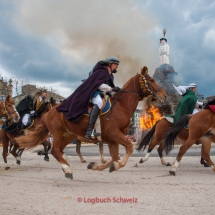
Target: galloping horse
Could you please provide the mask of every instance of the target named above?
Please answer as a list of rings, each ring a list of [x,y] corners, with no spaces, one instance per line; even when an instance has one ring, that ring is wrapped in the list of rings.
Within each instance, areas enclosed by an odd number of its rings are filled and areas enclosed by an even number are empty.
[[[15,130],[15,132],[5,132],[2,128],[0,131],[0,137],[2,141],[3,147],[3,158],[6,165],[7,165],[7,161],[8,149],[9,142],[14,145],[13,146],[12,150],[9,152],[15,157],[16,161],[16,162],[19,166],[21,163],[21,155],[24,149],[23,147],[20,148],[22,148],[18,153],[17,150],[19,149],[19,145],[17,144],[15,140],[16,137],[20,136],[20,132],[19,130]],[[37,117],[34,119],[34,123],[30,128],[26,129],[27,131],[34,130],[37,125],[40,124],[41,120],[41,119],[44,115],[46,113],[52,108],[53,104],[50,102],[44,102],[46,103],[42,104],[40,110],[42,110],[38,113],[39,115],[39,117]],[[48,155],[48,151],[43,155],[45,155],[45,159]],[[7,166],[5,168],[6,170],[10,168],[11,167]],[[43,144],[45,144],[44,142]],[[20,145],[21,146],[21,143]]]
[[[121,90],[114,95],[111,99],[112,106],[109,113],[105,114],[100,117],[101,125],[101,139],[108,144],[110,154],[112,159],[108,162],[100,165],[92,161],[88,166],[88,169],[99,170],[103,170],[110,167],[109,171],[111,172],[125,166],[129,158],[133,151],[133,146],[131,142],[126,139],[125,134],[130,123],[130,120],[139,102],[145,97],[149,97],[153,100],[160,100],[161,102],[165,100],[167,96],[164,90],[155,82],[153,78],[148,75],[148,67],[143,67],[140,74],[138,74],[128,80]],[[58,161],[61,165],[66,177],[72,179],[73,177],[71,169],[66,155],[63,151],[65,147],[79,136],[84,137],[88,124],[89,117],[84,115],[78,122],[74,122],[66,120],[62,112],[58,112],[55,107],[51,110],[50,110],[42,120],[44,123],[36,127],[35,131],[28,136],[19,137],[15,140],[26,148],[33,148],[44,140],[49,132],[53,134],[54,140],[51,153]],[[123,145],[126,149],[126,153],[120,161],[118,162],[119,144]],[[66,129],[67,133],[64,132]]]
[[[6,97],[6,100],[0,102],[0,120],[3,125],[6,119],[7,122],[8,120],[8,123],[17,123],[19,121],[20,117],[14,105],[14,100],[11,99],[10,95]],[[1,142],[3,146],[3,151],[2,155],[4,156],[4,151],[8,150],[8,146],[9,145],[5,146],[4,141],[4,139],[1,139]],[[0,132],[0,134],[3,130],[1,127]]]
[[[137,149],[139,152],[143,147],[143,151],[149,144],[147,152],[144,158],[141,158],[139,162],[140,163],[146,162],[149,158],[151,153],[155,146],[159,144],[159,146],[157,149],[161,162],[162,165],[171,166],[171,165],[168,161],[168,164],[164,159],[163,155],[164,147],[164,140],[166,136],[168,131],[172,128],[173,124],[166,119],[164,118],[160,120],[156,122],[156,123],[152,128],[139,143],[139,145]],[[211,144],[211,141],[214,137],[210,135],[210,136],[200,138],[200,142],[202,143],[202,151],[201,164],[202,164],[206,167],[208,167],[208,165],[204,160],[204,155],[207,151],[208,145],[208,140]],[[181,129],[180,133],[178,134],[178,138],[183,141],[185,141],[188,137],[189,131],[186,129]],[[209,140],[206,139],[210,138],[209,139]]]
[[[214,172],[215,170],[215,166],[213,162],[211,161],[210,156],[211,140],[214,140],[215,128],[215,113],[214,113],[209,109],[205,109],[195,114],[191,117],[190,115],[186,115],[180,119],[176,125],[171,129],[169,131],[166,137],[165,142],[165,149],[166,153],[169,153],[172,149],[174,145],[174,141],[178,134],[180,136],[180,132],[184,130],[184,126],[186,126],[189,122],[189,126],[188,137],[182,146],[181,146],[175,161],[174,162],[172,166],[172,170],[170,171],[169,171],[171,175],[175,175],[181,159],[188,149],[195,143],[199,140],[201,141],[205,139],[209,136],[209,140],[207,140],[208,144],[203,143],[202,146],[202,155],[205,161],[210,165]],[[203,148],[204,145],[205,145],[205,148]]]

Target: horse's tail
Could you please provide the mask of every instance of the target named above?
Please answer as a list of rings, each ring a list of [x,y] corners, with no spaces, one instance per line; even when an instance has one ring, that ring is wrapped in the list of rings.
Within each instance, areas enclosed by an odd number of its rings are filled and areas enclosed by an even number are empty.
[[[169,153],[174,147],[174,142],[177,136],[182,129],[187,125],[189,120],[191,117],[191,115],[186,115],[182,117],[181,117],[179,121],[169,130],[166,136],[164,145],[165,145],[164,151],[165,149],[166,154],[170,154]]]
[[[15,139],[17,143],[18,143],[21,148],[26,148],[28,149],[36,147],[36,146],[44,141],[48,135],[49,132],[44,122],[42,121],[40,125],[37,125],[34,131],[29,131],[29,135],[25,136],[21,136]]]
[[[150,131],[146,134],[144,138],[141,140],[137,149],[139,151],[144,147],[143,151],[144,149],[145,151],[146,146],[149,145],[151,139],[154,134],[156,127],[156,126],[159,121],[157,121]]]

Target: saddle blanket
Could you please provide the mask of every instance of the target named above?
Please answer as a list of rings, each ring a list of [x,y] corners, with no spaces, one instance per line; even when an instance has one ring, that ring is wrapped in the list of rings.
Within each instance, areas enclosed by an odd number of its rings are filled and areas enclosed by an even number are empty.
[[[215,105],[209,105],[209,107],[215,114]]]
[[[173,116],[167,115],[166,115],[161,118],[164,118],[171,123],[173,123]]]
[[[111,106],[110,97],[108,97],[106,101],[105,107],[104,107],[99,115],[100,116],[105,114],[110,110]],[[90,116],[90,115],[87,111],[84,115]]]

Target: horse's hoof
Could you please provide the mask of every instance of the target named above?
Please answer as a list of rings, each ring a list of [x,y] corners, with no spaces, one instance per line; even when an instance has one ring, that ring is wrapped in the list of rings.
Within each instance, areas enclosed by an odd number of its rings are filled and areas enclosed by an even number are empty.
[[[143,163],[143,159],[140,159],[139,163]]]
[[[95,162],[90,162],[92,163],[88,164],[87,168],[90,169],[92,169],[93,165],[94,167]]]
[[[20,162],[22,161],[18,160],[15,162],[19,165],[22,163]]]
[[[176,176],[176,172],[174,171],[169,171],[170,175]]]
[[[204,167],[210,167],[210,165],[206,163],[204,163]]]
[[[6,170],[10,169],[10,167],[5,167],[5,171]]]
[[[38,151],[37,153],[40,157],[41,156],[43,152],[42,151]]]
[[[172,166],[169,162],[165,165],[168,166]]]
[[[65,173],[65,177],[72,180],[73,179],[73,175],[70,173]]]
[[[44,160],[48,162],[49,162],[49,158],[48,157],[44,157]]]
[[[110,166],[109,171],[110,173],[114,171],[115,169],[113,162]]]
[[[86,163],[87,161],[86,160],[82,160],[82,163]]]

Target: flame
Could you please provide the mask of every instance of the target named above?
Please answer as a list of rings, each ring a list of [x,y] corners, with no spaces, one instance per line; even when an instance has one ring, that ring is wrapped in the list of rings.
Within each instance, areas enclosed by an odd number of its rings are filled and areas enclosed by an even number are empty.
[[[151,107],[152,108],[146,108],[146,111],[142,113],[144,114],[139,118],[140,122],[140,129],[143,130],[148,130],[152,128],[156,122],[162,118],[162,116],[158,108],[153,106],[152,104]]]

